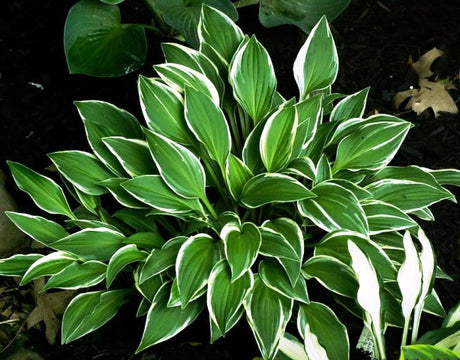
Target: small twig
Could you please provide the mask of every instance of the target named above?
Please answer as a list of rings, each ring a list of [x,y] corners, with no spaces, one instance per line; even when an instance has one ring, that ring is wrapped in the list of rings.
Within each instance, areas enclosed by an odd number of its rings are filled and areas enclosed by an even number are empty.
[[[13,323],[15,323],[21,320],[19,319],[8,319],[10,320],[1,321],[0,324],[1,325]]]
[[[1,353],[5,352],[15,341],[22,329],[26,323],[27,318],[26,320],[23,321],[23,322],[12,339],[11,340],[0,352]]]

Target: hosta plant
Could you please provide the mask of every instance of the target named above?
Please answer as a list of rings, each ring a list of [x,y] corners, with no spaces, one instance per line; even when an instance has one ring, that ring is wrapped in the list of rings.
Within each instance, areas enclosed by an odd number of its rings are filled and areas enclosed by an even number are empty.
[[[138,317],[145,317],[145,327],[137,352],[175,336],[203,313],[209,316],[210,342],[217,341],[241,321],[248,321],[263,358],[324,359],[349,359],[349,342],[346,326],[336,314],[343,307],[362,320],[365,347],[377,360],[386,358],[385,331],[388,326],[402,327],[402,346],[417,342],[421,312],[445,315],[433,285],[435,277],[448,277],[436,264],[433,248],[416,220],[434,220],[428,206],[445,199],[456,200],[443,185],[460,185],[459,170],[432,170],[415,166],[401,167],[389,165],[412,125],[392,115],[363,116],[368,89],[346,96],[330,92],[338,71],[337,52],[325,17],[319,21],[298,53],[293,69],[300,96],[287,100],[277,90],[277,80],[269,54],[255,37],[246,36],[224,13],[203,5],[198,28],[198,50],[171,43],[163,44],[166,63],[154,66],[158,78],[139,77],[138,90],[144,121],[142,126],[130,113],[102,101],[76,102],[92,152],[62,150],[49,155],[69,195],[55,181],[18,163],[8,162],[17,185],[45,212],[59,215],[51,220],[37,215],[9,212],[8,216],[20,229],[47,248],[43,251],[16,255],[0,261],[0,274],[22,277],[22,285],[42,276],[48,279],[43,289],[79,289],[78,295],[70,302],[62,318],[62,343],[68,343],[101,327],[112,318],[126,301],[138,302]],[[325,291],[308,291],[310,283],[319,282]]]

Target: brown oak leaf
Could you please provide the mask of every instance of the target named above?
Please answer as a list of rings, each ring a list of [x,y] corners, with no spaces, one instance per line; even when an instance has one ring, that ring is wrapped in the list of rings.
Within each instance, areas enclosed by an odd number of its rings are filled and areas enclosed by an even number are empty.
[[[434,74],[430,69],[432,64],[434,60],[443,55],[443,51],[435,47],[424,54],[415,62],[409,61],[409,63],[417,74],[420,79],[429,77]]]

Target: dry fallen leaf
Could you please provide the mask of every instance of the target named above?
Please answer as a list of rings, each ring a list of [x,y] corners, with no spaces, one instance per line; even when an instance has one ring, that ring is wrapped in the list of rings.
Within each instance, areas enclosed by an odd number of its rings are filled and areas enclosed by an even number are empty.
[[[396,93],[394,100],[397,109],[403,101],[410,97],[409,101],[405,107],[406,110],[411,109],[419,115],[428,108],[432,108],[436,118],[440,112],[458,113],[458,108],[447,90],[456,88],[451,84],[444,84],[437,82],[431,82],[425,79],[420,79],[419,82],[420,89],[412,89]]]
[[[45,331],[45,335],[48,343],[53,344],[56,342],[56,337],[59,331],[61,320],[57,315],[63,314],[70,300],[74,297],[75,291],[59,291],[51,293],[40,293],[40,291],[44,285],[44,279],[42,278],[34,281],[34,293],[36,301],[36,306],[32,312],[29,315],[27,319],[27,327],[30,328],[42,321],[44,321],[46,330]]]
[[[434,60],[443,55],[443,51],[440,50],[435,47],[424,54],[415,62],[409,61],[409,62],[413,69],[418,75],[419,79],[430,77],[433,73],[430,68]]]

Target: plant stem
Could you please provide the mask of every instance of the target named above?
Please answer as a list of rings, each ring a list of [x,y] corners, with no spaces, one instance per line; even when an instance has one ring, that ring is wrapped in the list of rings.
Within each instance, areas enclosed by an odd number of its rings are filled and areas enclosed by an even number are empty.
[[[160,29],[159,29],[154,26],[145,24],[141,24],[141,26],[145,29],[149,30],[156,34],[160,33],[161,32]]]
[[[410,317],[409,319],[405,319],[401,344],[401,346],[405,346],[407,343],[407,339],[409,327]]]
[[[205,206],[212,216],[214,220],[216,220],[218,219],[218,215],[214,209],[212,205],[209,201],[206,196],[205,196],[201,198]]]
[[[413,317],[413,323],[411,335],[411,344],[415,344],[417,340],[419,327],[421,314],[423,307],[424,301],[420,301],[415,307]]]
[[[236,154],[240,154],[242,150],[241,135],[239,131],[238,126],[234,112],[232,109],[226,109],[227,114],[228,114],[230,126],[232,137],[233,142],[235,146]]]

